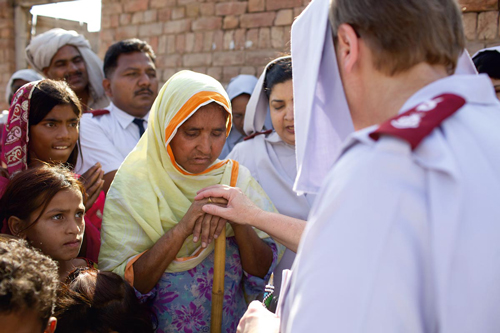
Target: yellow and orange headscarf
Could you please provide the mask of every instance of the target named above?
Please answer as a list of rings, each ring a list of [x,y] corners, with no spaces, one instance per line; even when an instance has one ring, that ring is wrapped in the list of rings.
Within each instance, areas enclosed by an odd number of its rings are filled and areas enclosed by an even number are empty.
[[[252,178],[249,171],[232,160],[217,160],[201,174],[190,173],[177,164],[169,144],[180,126],[201,107],[213,102],[222,106],[229,114],[226,126],[226,137],[231,129],[231,108],[229,99],[222,85],[210,76],[189,71],[181,71],[171,77],[161,90],[151,109],[147,130],[135,148],[127,157],[117,172],[107,197],[101,234],[102,242],[99,264],[100,269],[114,271],[124,277],[128,262],[153,246],[163,234],[178,223],[190,207],[198,190],[211,185],[222,184],[237,186],[259,206],[264,210],[276,211],[273,205],[258,183]],[[200,247],[200,242],[194,244],[190,235],[186,240],[178,254],[178,258],[169,265],[166,272],[176,272],[188,270],[199,264],[213,251],[213,243],[203,250]],[[234,234],[228,224],[226,232],[229,237]],[[257,231],[261,238],[269,237],[264,232]]]

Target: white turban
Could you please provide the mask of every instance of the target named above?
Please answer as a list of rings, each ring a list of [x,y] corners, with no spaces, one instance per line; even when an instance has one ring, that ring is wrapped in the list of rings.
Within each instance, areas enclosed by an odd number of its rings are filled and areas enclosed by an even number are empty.
[[[44,79],[43,78],[43,76],[42,76],[35,71],[31,69],[23,69],[15,72],[10,78],[7,85],[5,95],[7,103],[8,104],[10,105],[10,95],[13,93],[12,88],[13,81],[18,79],[30,82]]]
[[[60,28],[56,28],[48,31],[33,38],[26,50],[27,61],[39,72],[43,74],[43,69],[49,66],[53,57],[62,46],[71,45],[76,47],[84,59],[89,80],[89,91],[93,103],[89,103],[89,107],[97,109],[106,107],[109,103],[104,91],[102,84],[104,78],[102,61],[98,57],[91,49],[89,43],[85,37],[72,30],[68,31]]]

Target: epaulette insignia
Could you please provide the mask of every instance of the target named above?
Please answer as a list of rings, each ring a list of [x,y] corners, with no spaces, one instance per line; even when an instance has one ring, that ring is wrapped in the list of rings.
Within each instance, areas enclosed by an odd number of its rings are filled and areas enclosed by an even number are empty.
[[[270,129],[265,131],[256,132],[248,136],[243,139],[245,141],[252,139],[259,135],[267,135],[271,133],[274,130]]]
[[[381,135],[389,135],[398,137],[410,143],[412,150],[418,147],[421,141],[445,120],[461,108],[466,103],[465,99],[457,95],[451,94],[442,94],[428,101],[424,102],[409,110],[381,124],[374,132],[370,133],[370,137],[377,141]]]
[[[97,110],[89,111],[89,113],[91,113],[93,117],[96,117],[101,116],[107,114],[111,113],[109,112],[111,111],[103,109],[101,110]]]

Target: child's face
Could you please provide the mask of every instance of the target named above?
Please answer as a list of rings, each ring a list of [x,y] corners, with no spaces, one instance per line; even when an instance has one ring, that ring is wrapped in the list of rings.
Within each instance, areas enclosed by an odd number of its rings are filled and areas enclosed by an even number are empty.
[[[37,222],[25,232],[26,239],[34,246],[42,250],[42,252],[57,261],[66,261],[76,258],[80,250],[83,238],[84,230],[84,215],[85,209],[82,198],[81,192],[71,189],[66,189],[58,192],[53,198]],[[42,207],[30,215],[30,220],[33,221],[40,214]]]

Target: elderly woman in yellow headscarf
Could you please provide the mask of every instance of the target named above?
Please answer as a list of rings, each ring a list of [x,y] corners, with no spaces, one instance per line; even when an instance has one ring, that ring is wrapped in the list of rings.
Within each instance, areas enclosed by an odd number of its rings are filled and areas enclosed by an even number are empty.
[[[250,297],[261,292],[283,249],[264,233],[247,226],[233,225],[203,212],[201,208],[209,200],[193,201],[197,191],[210,185],[221,184],[237,186],[264,210],[274,211],[274,206],[246,168],[231,160],[217,160],[231,127],[231,107],[227,94],[219,82],[209,76],[189,71],[181,71],[173,76],[162,88],[151,110],[147,131],[119,169],[107,196],[102,229],[102,242],[99,264],[101,269],[114,271],[124,277],[145,297],[152,298],[153,309],[159,320],[159,332],[209,332],[214,256],[214,239],[224,226],[227,234],[226,247],[225,285],[222,332],[235,332],[239,320],[246,308],[245,295]],[[213,199],[216,203],[225,204],[224,199]]]

